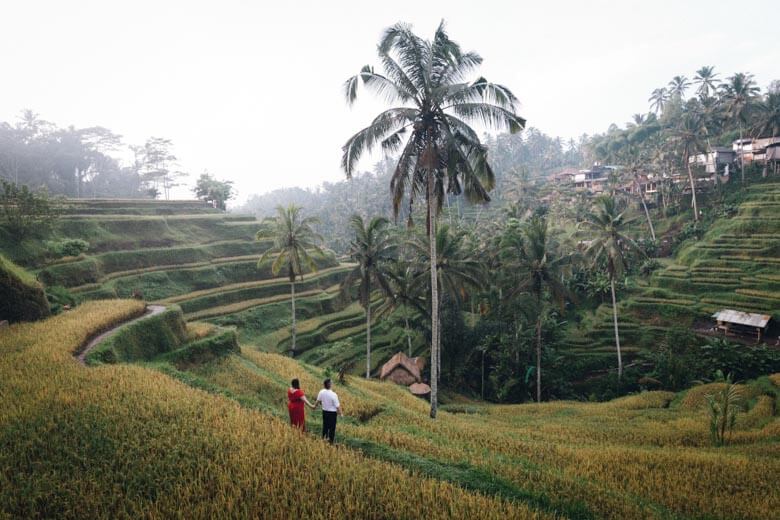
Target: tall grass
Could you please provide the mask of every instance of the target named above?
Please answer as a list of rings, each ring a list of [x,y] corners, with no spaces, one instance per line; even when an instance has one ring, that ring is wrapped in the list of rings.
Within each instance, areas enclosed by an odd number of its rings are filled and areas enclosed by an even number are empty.
[[[233,400],[192,389],[161,373],[137,365],[117,365],[86,368],[75,362],[72,355],[91,335],[143,310],[141,302],[116,300],[110,305],[95,301],[44,322],[12,326],[0,336],[0,516],[86,518],[149,517],[222,518],[552,518],[552,514],[536,512],[521,504],[484,496],[432,479],[418,479],[396,466],[366,459],[357,453],[300,434],[276,418],[243,408]]]

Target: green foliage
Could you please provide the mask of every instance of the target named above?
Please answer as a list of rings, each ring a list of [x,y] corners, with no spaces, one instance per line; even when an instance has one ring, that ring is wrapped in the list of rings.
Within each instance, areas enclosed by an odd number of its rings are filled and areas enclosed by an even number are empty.
[[[78,302],[77,298],[65,288],[61,286],[46,287],[46,296],[49,303],[52,314],[57,314],[66,308],[72,308],[76,306]]]
[[[723,378],[724,385],[722,389],[715,393],[706,395],[707,402],[710,420],[710,433],[712,441],[715,446],[722,446],[728,443],[729,438],[735,426],[737,417],[742,403],[742,397],[736,385],[733,384],[732,377],[730,373],[727,377]]]
[[[233,185],[233,181],[220,181],[216,179],[211,175],[207,173],[203,173],[199,177],[193,190],[198,198],[207,202],[212,203],[219,209],[226,210],[226,202],[234,197]]]
[[[0,320],[6,320],[10,322],[33,321],[41,319],[50,315],[50,307],[43,289],[32,275],[0,254],[0,305]]]
[[[660,262],[655,259],[651,258],[646,260],[640,265],[639,270],[641,276],[648,277],[654,272],[661,268]]]
[[[35,192],[25,185],[20,186],[2,179],[0,180],[0,227],[4,228],[9,234],[17,240],[21,240],[48,230],[56,215],[56,211],[52,204],[48,195],[45,191]]]
[[[65,257],[76,257],[86,252],[89,248],[89,244],[87,241],[80,239],[71,239],[73,238],[56,241],[51,241],[47,242],[47,247],[49,251],[54,258]]]

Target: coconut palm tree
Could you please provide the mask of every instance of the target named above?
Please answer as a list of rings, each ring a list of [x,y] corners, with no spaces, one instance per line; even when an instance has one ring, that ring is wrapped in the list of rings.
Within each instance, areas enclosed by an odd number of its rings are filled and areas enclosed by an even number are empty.
[[[602,196],[596,199],[593,210],[582,223],[583,227],[590,234],[591,242],[585,253],[595,266],[603,262],[606,266],[607,274],[609,278],[612,302],[615,342],[618,360],[618,378],[622,377],[623,365],[620,344],[615,288],[615,279],[623,274],[626,269],[626,253],[630,251],[641,252],[640,247],[625,233],[632,221],[625,217],[625,213],[619,211],[614,199],[610,197]]]
[[[776,92],[766,94],[765,98],[755,105],[756,110],[754,116],[754,123],[752,127],[752,134],[756,137],[774,137],[780,135],[780,92]]]
[[[703,99],[710,97],[710,93],[716,91],[718,83],[721,81],[717,79],[718,74],[714,72],[714,66],[704,66],[697,70],[693,80],[693,85],[698,85],[697,94]]]
[[[684,100],[685,91],[689,88],[691,84],[687,77],[678,75],[679,76],[674,76],[668,85],[669,89],[670,96],[677,97]]]
[[[541,399],[542,322],[545,314],[544,296],[548,295],[550,299],[562,307],[565,300],[571,296],[563,281],[564,273],[571,263],[571,256],[562,254],[557,242],[549,232],[547,219],[540,216],[533,216],[523,226],[515,219],[510,220],[507,231],[501,239],[500,248],[507,269],[514,274],[517,283],[510,296],[515,296],[520,293],[530,293],[535,301],[537,313],[536,334],[536,397],[538,403]]]
[[[487,202],[495,181],[493,172],[487,160],[487,150],[468,122],[481,122],[493,128],[518,132],[525,126],[525,120],[516,114],[517,100],[508,88],[492,83],[481,77],[469,82],[466,78],[483,60],[478,54],[461,50],[460,46],[449,38],[442,21],[430,42],[416,35],[407,24],[399,23],[385,30],[377,49],[384,73],[380,74],[368,65],[344,84],[347,102],[351,105],[357,97],[359,85],[398,105],[379,114],[368,126],[349,138],[343,148],[342,166],[348,178],[352,177],[361,156],[366,152],[379,146],[383,151],[400,154],[390,185],[396,217],[406,194],[411,208],[417,196],[424,196],[427,207],[427,231],[430,238],[436,236],[436,220],[446,193],[457,195],[464,193],[471,202]],[[436,240],[430,240],[431,301],[438,302]],[[431,357],[436,360],[440,343],[438,307],[434,304],[431,315],[432,327]],[[432,362],[431,418],[435,418],[438,406],[438,366]]]
[[[290,283],[292,321],[291,322],[291,356],[296,354],[296,327],[295,284],[298,277],[303,277],[304,270],[315,272],[317,267],[311,251],[323,255],[323,251],[319,245],[322,241],[322,237],[313,231],[312,226],[320,221],[314,217],[302,218],[302,208],[292,204],[286,207],[276,206],[276,216],[264,219],[262,227],[256,234],[256,240],[273,240],[272,246],[266,250],[258,261],[258,268],[270,258],[274,258],[271,268],[272,274],[277,275],[284,270]]]
[[[392,295],[389,277],[389,270],[396,257],[397,246],[387,231],[388,220],[383,217],[373,217],[367,224],[360,215],[353,215],[349,222],[356,236],[350,246],[349,255],[357,264],[354,269],[350,271],[342,283],[342,291],[347,292],[357,283],[359,287],[358,294],[360,303],[365,310],[367,335],[366,342],[366,378],[370,379],[371,361],[371,303],[372,281],[385,295]]]
[[[727,79],[727,82],[721,85],[722,99],[726,114],[729,119],[738,123],[740,135],[740,152],[741,182],[744,183],[744,158],[742,153],[743,145],[743,130],[760,90],[756,84],[752,74],[746,73],[736,73]]]
[[[698,221],[699,217],[696,190],[696,185],[690,161],[691,156],[703,149],[704,145],[702,138],[708,133],[701,113],[693,107],[686,108],[678,119],[676,126],[671,129],[671,134],[673,139],[682,151],[682,160],[687,169],[691,191],[691,199],[694,215],[694,221]]]
[[[657,113],[661,113],[663,110],[666,103],[669,99],[669,93],[666,88],[657,88],[653,90],[649,99],[650,105],[651,110]]]

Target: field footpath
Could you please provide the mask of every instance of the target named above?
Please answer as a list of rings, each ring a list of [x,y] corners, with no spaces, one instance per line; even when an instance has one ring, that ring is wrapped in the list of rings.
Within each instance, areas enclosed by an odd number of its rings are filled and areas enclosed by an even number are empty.
[[[79,363],[83,365],[86,365],[85,357],[100,343],[118,332],[118,330],[127,325],[159,314],[166,310],[166,307],[162,305],[147,305],[145,313],[137,317],[123,322],[101,333],[89,340],[85,347],[76,353],[75,356]]]

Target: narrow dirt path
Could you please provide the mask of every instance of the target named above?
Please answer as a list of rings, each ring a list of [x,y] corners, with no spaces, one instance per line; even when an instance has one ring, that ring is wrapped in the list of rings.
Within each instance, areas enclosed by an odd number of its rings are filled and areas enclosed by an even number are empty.
[[[95,348],[98,344],[116,333],[118,330],[127,325],[153,316],[159,314],[167,308],[162,305],[148,305],[144,314],[140,316],[122,323],[96,336],[89,341],[84,349],[75,356],[79,363],[86,365],[85,359],[89,352]]]

